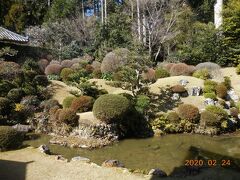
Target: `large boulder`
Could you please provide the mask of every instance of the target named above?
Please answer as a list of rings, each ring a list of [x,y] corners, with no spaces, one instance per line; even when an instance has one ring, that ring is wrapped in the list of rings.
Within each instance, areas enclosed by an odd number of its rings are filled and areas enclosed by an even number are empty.
[[[102,165],[104,167],[122,167],[123,169],[124,165],[124,164],[117,160],[107,160],[103,162]]]

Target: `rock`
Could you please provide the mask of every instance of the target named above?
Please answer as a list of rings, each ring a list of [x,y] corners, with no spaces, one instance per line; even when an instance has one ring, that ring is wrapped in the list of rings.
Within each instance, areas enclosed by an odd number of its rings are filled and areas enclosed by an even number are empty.
[[[202,88],[200,87],[199,87],[196,86],[192,87],[189,93],[189,95],[194,96],[200,96],[201,92],[202,92]]]
[[[189,81],[182,79],[184,80],[180,80],[179,82],[182,86],[186,86],[189,82]]]
[[[62,155],[57,155],[55,159],[61,161],[67,162],[67,158],[66,160]]]
[[[123,163],[119,162],[121,161],[115,160],[107,160],[103,162],[102,165],[104,167],[122,167],[123,168],[124,167]]]
[[[30,130],[34,130],[33,129],[31,125],[27,125],[17,124],[11,127],[14,128],[16,131],[26,133],[32,131]]]
[[[85,162],[89,163],[90,161],[90,159],[84,157],[78,156],[74,157],[70,160],[73,161],[78,161]]]
[[[204,105],[215,105],[215,101],[213,99],[209,98],[207,98],[206,100],[205,98]]]
[[[229,109],[230,109],[231,105],[231,102],[230,101],[226,101],[224,107],[224,108]]]
[[[166,177],[167,175],[165,172],[159,169],[151,169],[148,174],[149,175],[151,175],[161,177]]]
[[[239,101],[239,97],[234,90],[235,89],[230,89],[232,90],[227,91],[227,95],[226,99],[229,100],[233,100],[234,102],[238,102]]]
[[[179,100],[180,99],[180,95],[178,93],[174,93],[172,97],[172,100]]]
[[[48,154],[50,154],[50,150],[48,146],[44,144],[43,145],[39,145],[41,146],[37,149],[39,149],[41,153]]]

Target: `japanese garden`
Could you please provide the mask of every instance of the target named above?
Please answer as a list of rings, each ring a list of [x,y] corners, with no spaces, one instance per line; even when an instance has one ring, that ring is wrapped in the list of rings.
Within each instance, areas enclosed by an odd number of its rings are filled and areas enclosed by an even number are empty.
[[[14,0],[10,1],[0,0],[0,179],[19,180],[56,179],[60,180],[89,179],[119,180],[126,179],[189,179],[238,180],[240,176],[240,0],[37,0]]]

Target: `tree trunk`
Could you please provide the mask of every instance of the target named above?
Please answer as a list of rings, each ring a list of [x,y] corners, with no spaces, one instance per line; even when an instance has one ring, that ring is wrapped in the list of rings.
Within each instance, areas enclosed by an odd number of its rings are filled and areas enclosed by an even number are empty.
[[[145,46],[146,44],[147,33],[146,30],[146,17],[144,12],[143,14],[143,42]]]
[[[107,22],[107,0],[105,0],[105,25]]]
[[[140,7],[139,0],[137,0],[137,15],[138,29],[138,34],[139,38],[138,36],[140,42],[142,40],[141,33],[141,28],[140,15]]]
[[[51,0],[48,0],[48,7],[52,6],[51,5]]]
[[[101,16],[102,24],[104,24],[104,8],[103,5],[104,7],[104,2],[103,1],[105,0],[101,0]]]
[[[84,4],[84,0],[82,0],[82,14],[83,20],[85,17]]]

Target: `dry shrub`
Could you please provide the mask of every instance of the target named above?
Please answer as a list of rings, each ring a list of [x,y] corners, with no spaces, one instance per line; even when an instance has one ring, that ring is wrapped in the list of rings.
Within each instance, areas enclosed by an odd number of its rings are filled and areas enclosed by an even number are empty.
[[[61,64],[60,61],[54,60],[52,60],[52,62],[51,60],[49,64],[59,64],[60,65]]]
[[[221,68],[218,64],[210,62],[203,62],[205,63],[201,63],[196,66],[196,70],[204,69],[208,69],[210,72],[216,70],[220,70]]]
[[[98,70],[94,70],[92,76],[93,74],[93,78],[95,78],[100,79],[102,76],[101,70],[99,68]]]
[[[45,74],[48,75],[59,75],[62,69],[62,66],[59,64],[50,64],[46,67],[45,72]]]
[[[101,65],[101,72],[104,73],[112,73],[114,72],[119,68],[123,66],[127,63],[129,52],[129,50],[125,48],[119,48],[107,54],[104,58]]]
[[[169,112],[166,117],[167,119],[170,123],[179,123],[180,121],[180,119],[178,115],[174,110],[173,112]]]
[[[227,87],[222,83],[221,83],[217,85],[216,88],[216,92],[218,97],[221,98],[225,98],[227,95]]]
[[[92,109],[94,101],[92,97],[88,96],[83,96],[73,99],[71,104],[70,108],[77,112],[86,112]]]
[[[3,79],[7,80],[11,80],[15,79],[15,78],[20,76],[22,73],[22,71],[20,65],[14,62],[11,62],[5,61],[0,64],[0,77]]]
[[[171,69],[170,68],[170,72],[171,76],[188,75],[190,75],[194,72],[192,72],[192,68],[188,68],[190,67],[186,64],[184,63],[179,63],[174,65],[173,65]]]
[[[80,58],[73,58],[72,60],[73,64],[78,63],[79,63],[84,59]]]
[[[71,67],[71,69],[76,70],[82,69],[81,68],[81,67],[79,63],[74,63]]]
[[[38,62],[39,68],[44,72],[46,67],[49,65],[49,61],[46,59],[40,59]]]
[[[69,68],[74,64],[72,63],[75,63],[70,60],[64,60],[61,62],[61,66],[64,68]]]
[[[239,112],[238,108],[234,107],[230,109],[230,115],[236,118],[238,117]]]
[[[67,109],[62,109],[59,111],[58,109],[57,114],[58,112],[58,117],[57,121],[61,123],[64,123],[70,126],[74,127],[78,125],[78,121],[79,117],[76,115],[76,111],[74,111],[74,110],[70,108],[65,108]]]
[[[187,91],[184,86],[180,85],[175,85],[171,87],[171,89],[173,93],[185,93]]]
[[[196,106],[189,104],[183,104],[179,106],[178,109],[178,114],[181,119],[184,119],[189,121],[193,123],[198,122],[199,118],[199,110]]]
[[[100,70],[101,68],[101,63],[97,61],[93,61],[92,64],[91,64],[95,71],[96,70]]]
[[[85,68],[86,72],[90,74],[94,71],[94,68],[91,66],[93,65],[87,64]]]
[[[154,81],[156,78],[155,74],[155,70],[153,68],[149,68],[143,72],[142,75],[143,80]]]
[[[167,64],[163,66],[169,73],[171,69],[175,64],[176,63],[167,63]]]

